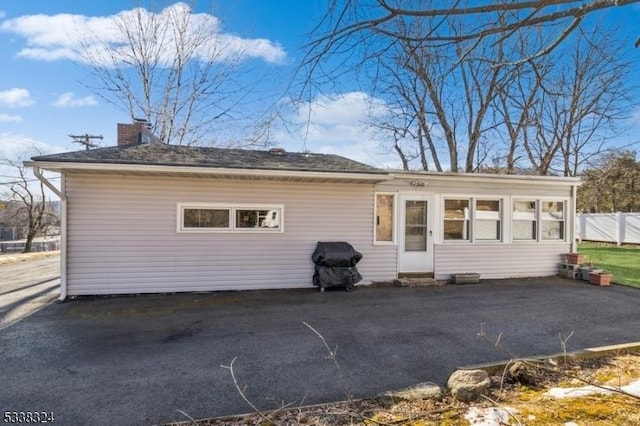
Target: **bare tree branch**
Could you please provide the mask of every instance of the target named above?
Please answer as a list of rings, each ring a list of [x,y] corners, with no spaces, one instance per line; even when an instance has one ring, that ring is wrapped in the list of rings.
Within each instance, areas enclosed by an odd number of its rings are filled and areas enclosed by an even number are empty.
[[[26,237],[24,253],[30,252],[32,248],[32,243],[35,238],[44,234],[49,227],[59,225],[59,220],[51,203],[47,201],[46,193],[42,182],[33,183],[33,178],[21,161],[29,156],[25,154],[23,158],[0,158],[0,165],[11,168],[16,176],[14,181],[5,186],[5,190],[0,193],[0,200],[8,201],[8,208],[4,209],[3,215],[14,226],[26,229]]]
[[[93,79],[83,83],[103,99],[127,112],[131,118],[144,118],[150,123],[151,129],[163,142],[180,145],[211,144],[215,138],[211,130],[229,129],[239,127],[235,120],[241,117],[241,106],[252,92],[254,83],[241,83],[237,77],[245,56],[245,49],[200,19],[195,19],[189,6],[179,2],[160,11],[149,11],[139,7],[114,16],[112,25],[122,42],[115,44],[112,39],[101,39],[97,36],[88,38],[80,47],[84,59],[87,63]]]

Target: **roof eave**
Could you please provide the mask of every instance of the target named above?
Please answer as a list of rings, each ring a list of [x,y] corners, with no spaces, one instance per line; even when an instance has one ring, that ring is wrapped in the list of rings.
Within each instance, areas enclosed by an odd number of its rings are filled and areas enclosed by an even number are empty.
[[[558,185],[562,186],[573,185],[580,186],[582,183],[579,177],[542,176],[530,175],[485,174],[465,173],[445,173],[410,171],[406,172],[400,171],[398,172],[390,172],[389,174],[392,179],[419,179],[441,181],[459,181],[464,182],[468,181],[481,182],[507,182],[517,184],[529,184],[552,185],[550,186]]]
[[[244,169],[194,166],[147,165],[135,164],[105,163],[62,162],[47,161],[24,161],[26,167],[37,167],[54,172],[77,171],[137,173],[187,174],[236,176],[268,178],[284,178],[305,180],[314,179],[344,181],[381,182],[389,179],[388,173],[370,173],[354,171],[350,172],[320,171],[277,170],[267,169]]]

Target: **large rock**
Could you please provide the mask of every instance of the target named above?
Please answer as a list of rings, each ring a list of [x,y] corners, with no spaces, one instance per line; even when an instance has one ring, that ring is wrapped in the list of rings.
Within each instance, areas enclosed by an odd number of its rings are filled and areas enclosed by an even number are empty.
[[[482,370],[457,370],[448,379],[447,385],[452,395],[457,399],[464,402],[476,401],[481,395],[486,393],[490,385],[490,380],[486,371]]]
[[[440,386],[431,382],[423,382],[404,389],[393,391],[389,391],[382,393],[377,396],[378,402],[385,405],[391,405],[403,401],[408,401],[428,399],[441,399],[443,395],[443,392]]]

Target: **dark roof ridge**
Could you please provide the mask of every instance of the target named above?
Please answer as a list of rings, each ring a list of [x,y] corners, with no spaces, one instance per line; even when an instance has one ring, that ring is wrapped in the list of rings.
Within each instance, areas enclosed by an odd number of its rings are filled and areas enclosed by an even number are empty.
[[[47,155],[35,156],[31,160],[41,162],[67,162],[97,164],[155,165],[245,169],[329,172],[386,174],[386,171],[334,154],[325,154],[306,152],[289,152],[247,149],[193,146],[183,146],[160,144],[137,144],[135,145],[117,146]]]

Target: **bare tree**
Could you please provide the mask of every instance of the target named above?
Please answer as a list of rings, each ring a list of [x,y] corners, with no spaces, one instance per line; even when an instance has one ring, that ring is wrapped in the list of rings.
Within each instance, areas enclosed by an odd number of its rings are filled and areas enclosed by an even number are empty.
[[[393,40],[409,42],[431,47],[470,42],[473,47],[485,39],[503,41],[526,34],[530,30],[539,31],[543,26],[545,32],[554,35],[515,61],[521,62],[550,53],[577,28],[586,16],[603,9],[637,3],[639,0],[526,0],[494,1],[484,0],[479,2],[457,1],[446,7],[442,7],[442,3],[434,2],[391,0],[373,0],[367,3],[360,0],[330,0],[328,12],[317,26],[315,32],[316,36],[309,44],[305,63],[315,68],[324,57],[333,52],[345,50],[371,37],[382,37]],[[409,34],[399,29],[398,21],[418,21],[431,20],[438,23],[425,32]],[[461,33],[451,29],[464,27],[468,29]]]
[[[214,17],[196,19],[187,4],[179,3],[156,12],[138,8],[115,15],[113,19],[113,31],[117,33],[117,38],[111,34],[109,39],[90,38],[82,44],[81,49],[84,61],[88,64],[95,81],[87,84],[96,94],[126,111],[132,117],[145,118],[151,124],[151,130],[165,143],[188,145],[200,143],[205,136],[212,138],[210,133],[215,126],[224,123],[230,125],[232,119],[238,119],[232,113],[240,114],[236,109],[252,90],[237,79],[238,67],[248,55],[239,39],[221,34],[219,28],[212,28]]]
[[[342,6],[335,2],[320,28],[328,28],[328,33],[311,42],[306,64],[312,76],[322,60],[331,55],[353,54],[354,60],[339,63],[352,65],[351,71],[367,70],[371,89],[392,107],[390,119],[377,125],[405,166],[408,161],[420,159],[420,168],[443,170],[448,162],[449,170],[471,172],[488,169],[488,160],[493,160],[493,170],[508,173],[521,172],[575,176],[583,165],[605,148],[609,139],[615,135],[615,124],[625,118],[624,109],[631,105],[626,92],[634,85],[627,76],[631,71],[630,61],[622,59],[624,42],[595,27],[583,28],[578,25],[586,14],[614,5],[603,1],[555,1],[552,13],[549,2],[504,2],[473,6],[458,3],[450,9],[439,9],[420,3],[419,9],[408,9],[418,3],[375,0],[366,7],[354,8],[355,1],[348,1]],[[575,17],[564,27],[564,18]],[[526,20],[521,14],[530,11]]]
[[[404,149],[397,143],[393,146],[398,153],[407,156],[407,151],[413,151],[420,160],[421,169],[429,170],[429,156],[435,170],[442,172],[447,161],[451,170],[471,172],[476,170],[489,150],[482,146],[487,139],[486,134],[496,126],[490,119],[494,100],[501,91],[501,87],[508,81],[510,70],[505,66],[497,66],[489,62],[466,54],[467,44],[434,48],[410,41],[408,36],[389,49],[390,64],[380,59],[381,72],[377,76],[386,83],[378,82],[378,87],[385,86],[382,95],[389,99],[396,110],[401,112],[402,120],[396,120],[397,125],[391,128],[386,122],[382,127],[394,131],[394,139],[399,130],[409,131],[413,144],[404,143]],[[502,57],[504,45],[498,41],[497,45],[476,47],[480,53],[494,52],[497,57]],[[406,25],[406,33],[416,33],[437,24],[433,22],[426,22],[416,28]],[[447,158],[439,158],[446,151]]]
[[[378,117],[371,121],[370,125],[378,129],[383,146],[388,146],[389,135],[393,141],[392,151],[396,153],[401,160],[404,170],[409,170],[411,161],[419,158],[421,170],[431,170],[429,156],[436,171],[443,171],[433,134],[437,132],[434,128],[434,124],[429,121],[429,117],[432,113],[429,109],[428,95],[420,78],[405,67],[405,61],[400,60],[400,67],[396,61],[390,66],[384,66],[386,74],[389,78],[388,86],[382,91],[389,101],[389,113],[385,119]]]
[[[34,238],[44,233],[49,226],[58,226],[59,220],[52,205],[47,199],[43,183],[33,177],[20,160],[4,158],[0,160],[0,165],[11,168],[16,176],[13,181],[7,183],[1,197],[6,201],[9,208],[5,214],[13,224],[26,229],[26,240],[23,252],[27,253],[31,251]]]
[[[538,77],[539,87],[534,86],[535,96],[526,99],[536,99],[527,106],[529,118],[529,131],[522,132],[524,149],[531,163],[540,174],[558,173],[567,176],[576,176],[583,165],[588,165],[591,158],[595,157],[610,149],[609,140],[617,134],[616,125],[627,117],[627,110],[631,101],[629,94],[638,84],[626,81],[632,70],[630,61],[622,57],[622,46],[609,34],[597,29],[589,32],[588,36],[580,37],[553,56],[555,65],[547,64],[544,78]],[[539,77],[541,66],[537,70]],[[534,95],[532,90],[528,96]]]

